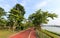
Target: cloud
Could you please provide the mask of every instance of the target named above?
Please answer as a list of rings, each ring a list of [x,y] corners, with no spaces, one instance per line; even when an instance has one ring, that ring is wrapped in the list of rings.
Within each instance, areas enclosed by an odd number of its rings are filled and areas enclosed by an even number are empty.
[[[60,25],[60,9],[58,8],[57,8],[52,11],[58,15],[58,17],[53,20],[50,19],[49,23],[48,21],[48,25]]]
[[[60,18],[55,18],[57,19],[51,20],[47,23],[49,24],[47,25],[60,25]]]
[[[52,0],[46,0],[42,1],[39,1],[36,5],[35,3],[35,7],[34,7],[36,10],[41,8],[45,8],[43,7],[48,6],[48,4],[52,2]]]
[[[7,4],[5,5],[0,5],[0,8],[1,6],[4,10],[5,8],[5,11],[10,11],[8,10],[12,7],[11,6]]]
[[[35,8],[38,9],[39,9],[47,5],[48,2],[46,1],[42,1],[44,2],[40,2],[35,5]]]
[[[4,8],[6,12],[7,11],[9,11],[17,2],[18,4],[18,0],[13,0],[15,1],[11,0],[1,0],[3,1],[0,0],[0,7]]]
[[[0,1],[4,1],[5,0],[0,0]]]
[[[29,2],[32,0],[21,0],[23,1],[19,4],[23,4],[21,5],[26,6],[28,3]]]
[[[18,0],[9,0],[11,4],[11,2],[14,4],[18,3]]]

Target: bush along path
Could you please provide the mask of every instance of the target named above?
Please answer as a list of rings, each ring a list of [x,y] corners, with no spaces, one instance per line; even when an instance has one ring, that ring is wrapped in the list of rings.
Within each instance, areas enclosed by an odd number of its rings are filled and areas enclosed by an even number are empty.
[[[9,37],[10,38],[38,38],[36,37],[36,33],[34,29],[35,28],[29,28],[29,29],[22,31]]]

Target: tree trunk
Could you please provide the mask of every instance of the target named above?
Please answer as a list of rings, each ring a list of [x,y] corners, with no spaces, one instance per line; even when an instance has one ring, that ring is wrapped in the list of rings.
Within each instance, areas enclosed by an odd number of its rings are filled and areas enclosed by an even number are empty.
[[[17,24],[17,22],[16,20],[13,26],[13,33],[15,29]]]
[[[36,28],[41,31],[41,26],[39,25],[37,25]]]

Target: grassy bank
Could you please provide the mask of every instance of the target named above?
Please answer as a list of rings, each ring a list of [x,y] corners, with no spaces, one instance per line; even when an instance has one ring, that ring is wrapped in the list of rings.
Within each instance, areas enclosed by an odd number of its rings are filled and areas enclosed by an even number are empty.
[[[50,32],[46,30],[42,30],[43,33],[47,34],[47,35],[52,37],[53,38],[59,38],[60,36],[57,35],[57,34]]]
[[[38,30],[37,31],[36,29],[38,38],[51,38],[51,37],[44,33]]]
[[[38,36],[40,38],[60,38],[60,36],[56,34],[46,30],[40,30],[42,31],[37,30]]]
[[[11,35],[15,33],[15,32],[4,30],[0,30],[0,38],[7,38]]]
[[[60,36],[60,34],[58,34],[58,33],[46,30],[46,31],[54,34]]]

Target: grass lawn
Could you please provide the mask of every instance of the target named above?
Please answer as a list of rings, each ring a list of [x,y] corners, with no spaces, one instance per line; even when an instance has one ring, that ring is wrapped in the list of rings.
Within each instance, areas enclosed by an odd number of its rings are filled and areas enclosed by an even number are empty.
[[[57,35],[49,32],[45,30],[40,30],[42,31],[37,30],[38,36],[40,38],[60,38],[60,36]]]
[[[51,37],[38,30],[36,30],[38,35],[38,38],[51,38]]]
[[[5,30],[0,30],[0,38],[7,38],[11,35],[15,33],[16,32],[13,32]]]
[[[43,30],[41,31],[53,37],[54,38],[60,38],[60,36],[57,35],[49,32],[45,30]]]

